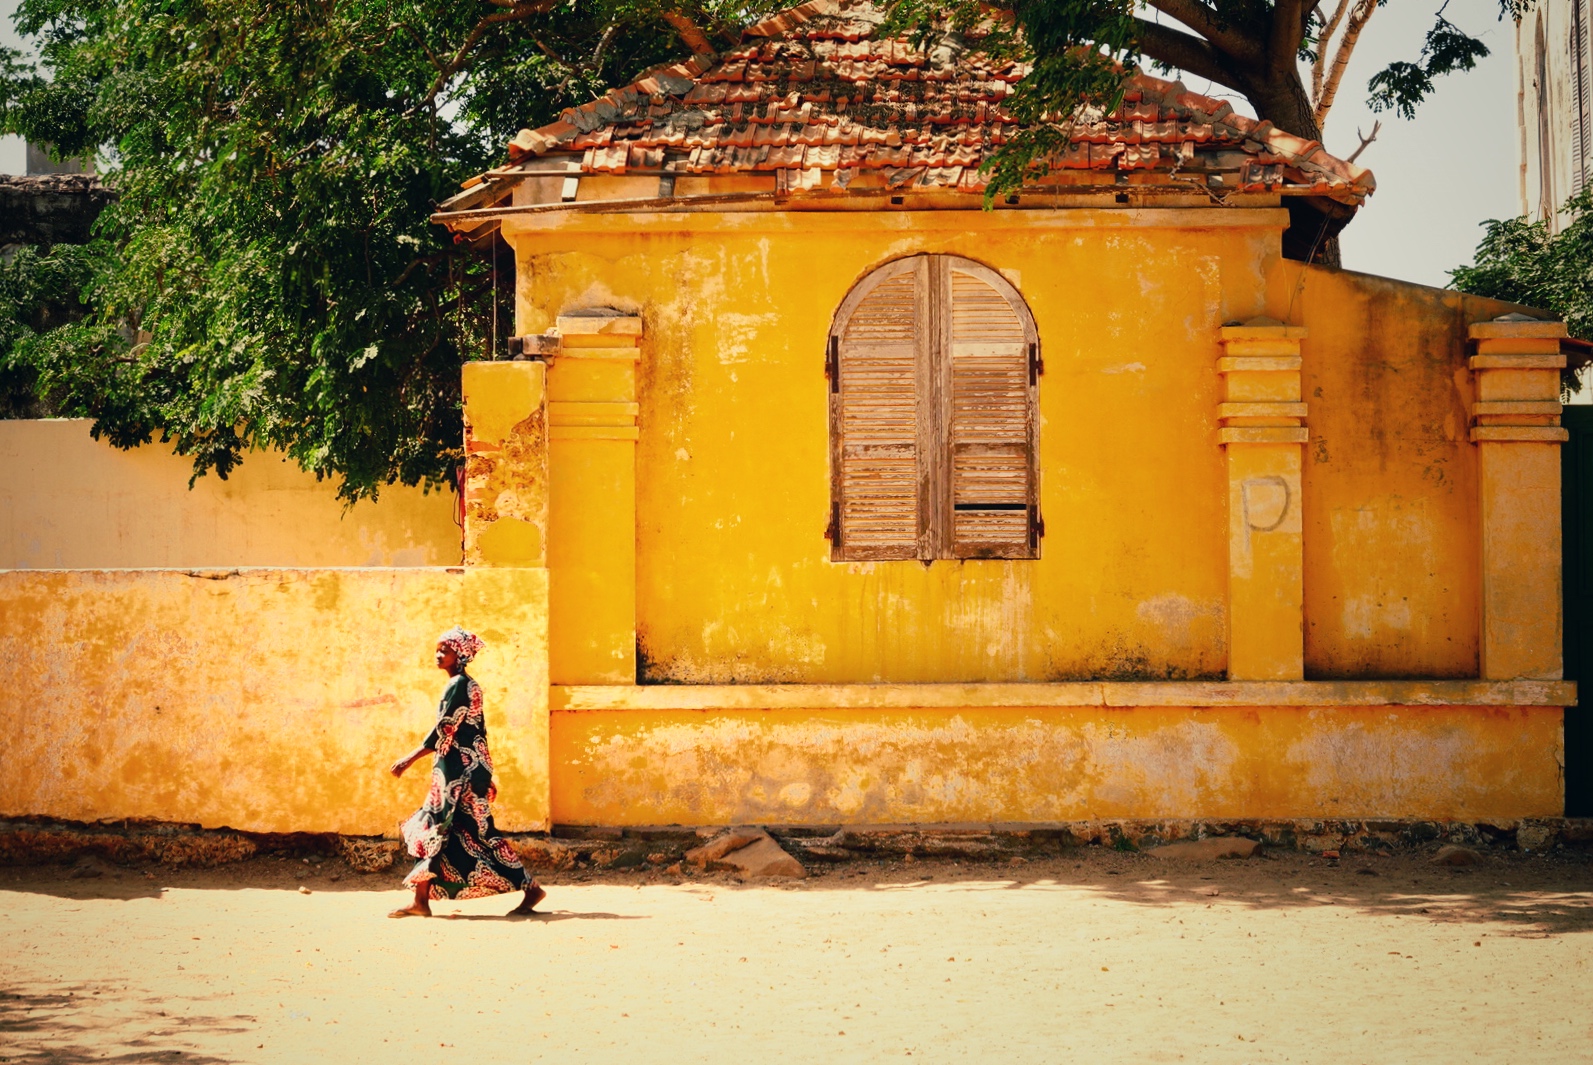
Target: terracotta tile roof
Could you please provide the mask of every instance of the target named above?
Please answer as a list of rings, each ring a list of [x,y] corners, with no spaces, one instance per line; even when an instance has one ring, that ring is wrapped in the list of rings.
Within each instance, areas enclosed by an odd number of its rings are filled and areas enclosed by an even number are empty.
[[[565,113],[553,124],[519,133],[509,145],[510,166],[484,175],[495,185],[533,158],[565,158],[572,173],[714,175],[777,172],[786,190],[843,189],[852,183],[983,192],[987,180],[978,168],[1018,127],[1003,105],[1028,67],[983,55],[974,39],[917,49],[909,41],[875,35],[882,13],[865,0],[812,0],[745,29],[741,46],[654,70],[634,83]],[[1188,91],[1182,84],[1136,73],[1129,79],[1122,105],[1110,114],[1086,108],[1075,117],[1068,148],[1051,162],[1053,170],[1041,183],[1064,186],[1122,184],[1319,196],[1357,205],[1375,188],[1370,171],[1330,156],[1319,145],[1234,112],[1228,103]],[[491,197],[475,188],[443,206],[461,210]]]

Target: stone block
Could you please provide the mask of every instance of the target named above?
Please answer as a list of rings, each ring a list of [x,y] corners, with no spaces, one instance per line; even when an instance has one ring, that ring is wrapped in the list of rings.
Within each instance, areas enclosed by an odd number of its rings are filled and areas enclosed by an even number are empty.
[[[352,837],[340,837],[338,842],[340,854],[352,870],[362,873],[374,873],[391,869],[399,858],[400,846],[396,841],[384,840],[371,840]]]
[[[1261,846],[1260,841],[1243,837],[1212,837],[1204,839],[1180,841],[1152,848],[1146,851],[1150,856],[1167,859],[1190,860],[1211,860],[1227,858],[1249,858],[1259,853]]]

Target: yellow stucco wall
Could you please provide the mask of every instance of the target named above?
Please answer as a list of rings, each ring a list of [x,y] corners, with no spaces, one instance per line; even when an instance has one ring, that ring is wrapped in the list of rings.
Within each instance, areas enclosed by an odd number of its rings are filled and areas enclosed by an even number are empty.
[[[679,683],[978,681],[1221,677],[1227,667],[1227,474],[1217,437],[1219,326],[1263,313],[1306,325],[1303,378],[1310,436],[1303,472],[1305,672],[1319,678],[1477,675],[1478,534],[1475,449],[1467,442],[1469,388],[1465,326],[1511,307],[1396,281],[1301,266],[1277,256],[1278,210],[1204,210],[605,216],[506,222],[520,255],[519,330],[549,330],[560,311],[609,305],[644,321],[636,473],[636,633],[641,679]],[[824,342],[835,309],[854,282],[881,262],[922,251],[961,254],[1004,271],[1028,301],[1038,323],[1046,369],[1039,386],[1042,511],[1047,528],[1039,561],[831,563],[824,535],[829,497]]]
[[[929,708],[646,709],[554,712],[552,719],[553,817],[558,823],[637,824],[1035,822],[1105,818],[1385,818],[1478,819],[1561,815],[1561,708],[1518,706],[1346,706],[1150,707],[1052,706]]]
[[[1322,677],[1474,676],[1478,674],[1480,535],[1476,447],[1467,439],[1474,388],[1467,362],[1466,327],[1520,307],[1379,277],[1279,261],[1272,268],[1270,302],[1288,308],[1309,328],[1302,346],[1304,397],[1311,409],[1303,475],[1306,675]]]
[[[1215,438],[1220,324],[1264,311],[1266,267],[1275,253],[1283,211],[1245,211],[1184,210],[633,216],[571,219],[534,231],[504,226],[519,250],[520,331],[542,332],[562,310],[605,305],[642,316],[644,329],[636,471],[637,637],[643,678],[676,682],[982,681],[1109,676],[1220,677],[1225,667],[1226,472]],[[1026,297],[1038,323],[1046,366],[1040,387],[1041,503],[1047,531],[1039,561],[834,563],[824,536],[829,503],[825,338],[836,308],[858,277],[885,261],[916,252],[955,253],[1001,269]]]
[[[458,622],[480,633],[488,645],[471,671],[482,684],[501,793],[494,811],[505,830],[542,829],[548,820],[546,570],[536,569],[366,569],[328,570],[0,572],[0,659],[7,663],[0,693],[0,816],[32,814],[79,820],[140,817],[258,831],[391,832],[424,798],[429,761],[396,782],[386,771],[393,760],[413,749],[432,727],[445,678],[431,659],[437,634]]]
[[[283,566],[457,566],[461,555],[454,494],[394,486],[382,489],[379,500],[344,508],[331,481],[318,481],[280,453],[252,452],[225,480],[209,474],[188,487],[192,463],[158,442],[126,452],[91,438],[88,419],[0,421],[0,568],[69,568]]]

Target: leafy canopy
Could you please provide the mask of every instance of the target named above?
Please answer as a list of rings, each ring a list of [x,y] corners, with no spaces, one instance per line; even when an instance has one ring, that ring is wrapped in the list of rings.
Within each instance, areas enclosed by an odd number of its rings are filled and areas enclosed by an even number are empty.
[[[15,23],[40,53],[36,67],[10,52],[0,64],[0,129],[52,144],[60,155],[100,154],[119,197],[98,222],[98,242],[59,277],[91,295],[91,314],[45,333],[18,334],[19,308],[0,337],[0,375],[9,389],[32,388],[56,414],[93,417],[96,434],[128,447],[162,434],[195,459],[195,472],[227,473],[251,446],[281,447],[312,472],[337,478],[345,499],[374,496],[385,482],[444,484],[459,458],[459,365],[489,345],[494,319],[508,324],[512,266],[500,241],[487,255],[455,243],[427,217],[467,177],[501,161],[502,145],[513,135],[685,51],[650,0],[436,2],[395,0],[22,0]],[[7,267],[5,297],[21,307],[45,260],[76,255],[59,249]],[[730,26],[751,7],[715,6],[692,12],[707,28]]]
[[[98,154],[119,198],[101,217],[92,247],[22,256],[0,278],[0,383],[10,410],[27,410],[30,394],[58,414],[95,418],[95,433],[125,447],[162,435],[195,460],[195,473],[227,473],[251,447],[280,447],[317,475],[337,478],[344,499],[376,495],[383,483],[445,484],[458,460],[459,363],[492,345],[495,322],[510,322],[510,262],[500,241],[488,251],[454,244],[427,216],[466,177],[501,161],[501,147],[520,127],[537,125],[662,61],[683,56],[699,26],[714,47],[734,43],[741,25],[787,5],[779,0],[216,0],[22,0],[15,24],[37,47],[37,64],[0,52],[0,130],[53,144],[61,155]],[[1338,31],[1340,58],[1380,0],[1340,0],[1333,12],[1303,0],[1018,0],[888,0],[892,25],[936,35],[997,20],[985,47],[1033,59],[1033,69],[1011,104],[1030,129],[995,160],[993,192],[1021,183],[1066,134],[1065,120],[1082,101],[1114,105],[1123,62],[1176,66],[1239,91],[1281,128],[1315,138],[1342,64],[1324,76],[1325,41]],[[1441,18],[1421,58],[1374,79],[1373,92],[1404,113],[1432,89],[1432,77],[1467,66],[1486,51]],[[36,311],[67,288],[88,305],[70,314],[45,320]],[[1300,61],[1318,63],[1312,93],[1302,85]],[[1532,0],[1501,0],[1509,13]]]
[[[1548,220],[1530,222],[1524,218],[1487,221],[1484,236],[1477,249],[1474,264],[1450,271],[1453,287],[1466,292],[1552,311],[1565,322],[1571,336],[1593,340],[1593,185],[1570,198],[1561,210],[1568,220],[1558,233],[1551,233]]]
[[[1044,170],[1044,156],[1064,141],[1068,123],[1080,102],[1111,109],[1121,101],[1120,69],[1142,65],[1186,71],[1243,94],[1260,117],[1297,136],[1318,140],[1344,70],[1364,27],[1386,0],[1110,0],[897,0],[890,5],[892,26],[912,29],[920,40],[933,37],[945,21],[963,32],[996,19],[993,42],[1012,53],[1032,56],[1034,72],[1018,85],[1010,107],[1032,127],[995,161],[995,193],[1021,183],[1025,175]],[[1435,77],[1473,68],[1489,49],[1445,18],[1441,7],[1419,57],[1394,63],[1371,78],[1368,89],[1373,110],[1393,109],[1407,118],[1435,90]],[[1501,17],[1519,18],[1536,0],[1499,0]],[[1300,63],[1311,64],[1312,86],[1307,90]]]

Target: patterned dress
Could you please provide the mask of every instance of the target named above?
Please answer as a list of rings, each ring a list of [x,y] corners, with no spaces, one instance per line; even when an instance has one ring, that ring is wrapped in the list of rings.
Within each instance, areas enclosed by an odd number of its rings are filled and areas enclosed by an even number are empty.
[[[403,882],[410,889],[430,880],[429,898],[470,899],[523,889],[532,881],[511,843],[497,833],[489,806],[496,793],[484,721],[482,691],[476,681],[463,672],[451,679],[440,701],[437,724],[423,745],[435,753],[429,793],[423,806],[403,824],[402,837],[407,852],[418,861]]]

